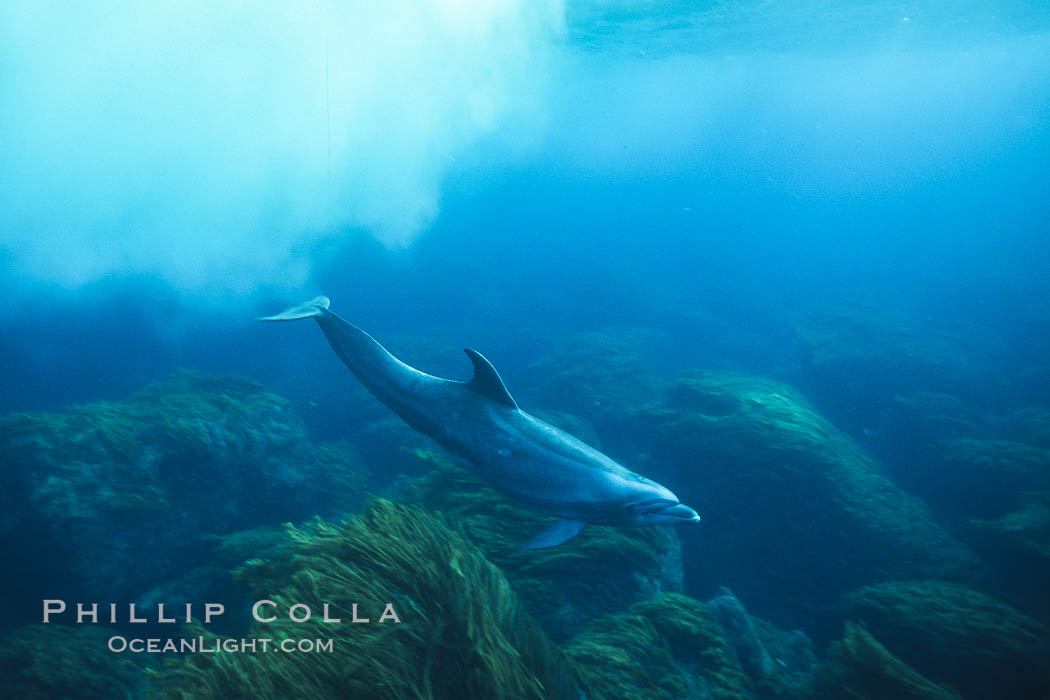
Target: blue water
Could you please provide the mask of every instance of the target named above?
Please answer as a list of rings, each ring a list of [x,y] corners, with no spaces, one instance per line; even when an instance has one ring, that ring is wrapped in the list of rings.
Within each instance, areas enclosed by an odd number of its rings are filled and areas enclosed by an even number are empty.
[[[249,376],[289,398],[316,441],[343,438],[363,419],[344,398],[354,383],[313,328],[290,330],[254,324],[252,318],[324,293],[342,315],[381,339],[414,336],[454,354],[422,369],[465,379],[470,367],[456,349],[476,346],[493,361],[514,393],[535,362],[586,330],[632,327],[661,331],[674,341],[666,376],[691,368],[729,369],[776,379],[798,388],[837,426],[888,461],[885,407],[827,393],[806,371],[795,328],[798,314],[837,303],[877,309],[951,338],[994,365],[1006,383],[988,386],[978,377],[957,393],[991,416],[1049,404],[1050,294],[1050,10],[1036,2],[701,2],[551,2],[460,7],[395,2],[387,9],[319,2],[283,9],[188,3],[169,6],[5,4],[0,11],[0,407],[0,412],[62,409],[72,404],[120,398],[181,368]],[[754,603],[781,625],[804,627],[805,619],[770,597]],[[720,577],[686,565],[687,578],[702,576],[705,596]],[[888,397],[917,388],[891,385]]]
[[[306,77],[320,91],[325,75],[262,62],[263,51],[250,43],[231,57],[228,43],[252,34],[221,11],[190,7],[159,48],[143,44],[174,9],[134,12],[113,27],[108,51],[95,54],[75,24],[108,21],[90,8],[60,11],[14,5],[6,9],[3,168],[3,359],[3,408],[44,408],[124,392],[177,366],[274,372],[292,360],[247,322],[256,311],[320,290],[342,303],[367,328],[426,332],[455,320],[508,329],[533,321],[569,327],[642,323],[702,337],[701,318],[776,337],[790,311],[831,299],[856,298],[964,324],[1023,353],[1025,328],[1045,314],[1039,303],[1046,291],[1048,14],[1031,3],[867,3],[848,8],[817,2],[787,9],[759,1],[681,11],[672,3],[571,4],[547,18],[523,9],[499,27],[528,48],[515,55],[492,37],[465,40],[460,57],[426,71],[413,64],[443,50],[427,45],[399,57],[375,48],[376,69],[354,63],[365,50],[339,49],[338,24],[324,31],[319,4],[294,39],[323,38],[329,43],[329,99],[287,107],[281,88]],[[754,356],[730,358],[758,369],[780,362],[774,342]],[[260,16],[255,41],[263,41],[280,16]],[[493,103],[464,118],[455,111],[472,100]],[[220,79],[206,80],[206,66],[227,56]],[[370,75],[377,85],[341,88]],[[370,245],[370,230],[395,246]],[[350,109],[340,98],[366,100]],[[193,38],[202,52],[181,45]]]

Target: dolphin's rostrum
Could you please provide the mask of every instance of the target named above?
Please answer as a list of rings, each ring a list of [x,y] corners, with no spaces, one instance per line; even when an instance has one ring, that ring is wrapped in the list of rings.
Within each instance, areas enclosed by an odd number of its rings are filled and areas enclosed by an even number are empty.
[[[329,298],[320,297],[260,321],[290,321],[314,317],[340,359],[370,392],[411,426],[470,463],[483,478],[532,509],[560,518],[522,547],[538,549],[560,545],[577,535],[587,523],[620,524],[697,523],[701,518],[667,488],[633,472],[574,437],[520,410],[491,363],[475,350],[465,350],[474,366],[474,376],[468,383],[443,379],[419,371],[398,360],[368,334],[329,311]]]

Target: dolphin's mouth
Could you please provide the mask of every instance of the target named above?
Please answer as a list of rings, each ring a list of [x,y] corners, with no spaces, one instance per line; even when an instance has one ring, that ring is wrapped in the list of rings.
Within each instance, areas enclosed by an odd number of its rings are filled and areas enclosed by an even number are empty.
[[[636,503],[632,503],[628,507],[641,514],[665,518],[669,521],[698,523],[702,520],[695,510],[677,501],[673,501],[666,499],[658,498]]]

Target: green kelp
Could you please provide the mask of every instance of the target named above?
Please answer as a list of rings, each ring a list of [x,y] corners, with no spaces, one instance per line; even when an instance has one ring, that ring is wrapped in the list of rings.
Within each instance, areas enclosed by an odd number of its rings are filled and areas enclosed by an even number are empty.
[[[783,602],[775,617],[812,630],[814,619],[838,627],[841,623],[830,608],[836,597],[870,581],[917,577],[969,578],[979,566],[976,557],[935,521],[924,504],[893,485],[870,455],[816,411],[796,390],[772,380],[737,373],[697,372],[676,380],[665,403],[640,410],[638,420],[651,437],[653,459],[673,467],[679,496],[704,516],[702,530],[718,536],[701,537],[702,533],[681,532],[687,571],[699,585],[728,585],[744,600]]]
[[[679,594],[661,594],[634,605],[626,612],[606,616],[588,623],[564,648],[574,665],[581,685],[590,700],[621,700],[628,697],[640,700],[676,700],[683,698],[743,699],[752,697],[753,683],[736,665],[720,627],[701,602]]]
[[[55,624],[35,624],[22,627],[0,642],[0,698],[24,700],[53,700],[57,698],[72,700],[94,700],[98,698],[121,698],[137,696],[143,684],[143,670],[132,662],[133,655],[111,653],[106,644],[112,633],[104,628],[91,625],[73,627]]]
[[[134,600],[159,582],[171,580],[199,562],[199,535],[305,518],[317,513],[340,513],[361,503],[367,476],[359,458],[348,446],[313,447],[303,424],[286,402],[251,380],[184,371],[122,400],[76,406],[62,413],[22,413],[0,417],[0,449],[6,457],[0,479],[0,545],[7,561],[13,561],[21,591],[58,591],[92,600]]]
[[[959,585],[933,581],[873,584],[847,596],[846,612],[849,618],[859,621],[895,655],[931,680],[950,685],[968,697],[998,698],[1007,697],[1043,697],[1050,684],[1050,629],[992,597]]]
[[[549,524],[552,518],[521,507],[436,451],[415,451],[415,457],[428,463],[431,468],[421,477],[404,482],[399,489],[400,497],[443,515],[451,527],[458,530],[481,549],[485,556],[502,570],[529,613],[557,642],[567,638],[585,622],[606,613],[621,611],[633,602],[660,592],[681,590],[681,562],[678,541],[672,528],[664,526],[624,528],[590,525],[575,539],[549,550],[523,550],[520,545]]]
[[[828,654],[828,661],[818,669],[813,692],[815,697],[837,700],[962,700],[962,696],[952,690],[929,681],[891,653],[861,626],[847,621],[843,639],[833,644]]]
[[[369,698],[373,699],[438,698],[578,699],[577,689],[567,660],[523,610],[505,578],[474,546],[419,508],[377,499],[360,515],[335,526],[318,520],[298,528],[288,526],[297,552],[291,559],[250,562],[237,575],[257,595],[277,602],[280,611],[295,603],[308,604],[314,613],[308,622],[296,623],[281,615],[273,624],[254,624],[248,636],[298,640],[332,639],[332,653],[273,653],[195,654],[174,662],[153,678],[156,695],[183,698]],[[392,603],[402,623],[377,622],[387,603]],[[324,603],[342,623],[325,623],[320,618]],[[353,604],[370,624],[351,624]]]

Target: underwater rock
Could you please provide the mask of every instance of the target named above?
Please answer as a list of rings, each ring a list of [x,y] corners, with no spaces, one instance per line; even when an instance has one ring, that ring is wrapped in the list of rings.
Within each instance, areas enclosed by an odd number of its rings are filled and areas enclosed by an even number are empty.
[[[102,627],[33,624],[22,627],[0,642],[0,697],[23,700],[95,700],[99,698],[124,698],[139,697],[144,681],[144,671],[133,662],[134,656],[111,653],[106,644],[112,632]]]
[[[213,545],[208,559],[211,564],[232,571],[254,559],[274,560],[290,558],[294,552],[294,542],[285,526],[268,526],[236,531],[220,535],[210,534],[201,536],[202,540]]]
[[[926,391],[919,391],[895,396],[889,408],[886,431],[891,440],[916,445],[932,445],[944,439],[992,437],[992,433],[986,412],[952,395]]]
[[[818,669],[812,696],[834,700],[962,700],[962,696],[952,690],[929,681],[892,654],[857,623],[847,622],[843,639],[833,644],[828,654],[828,661]]]
[[[689,590],[704,590],[727,584],[765,617],[788,626],[812,630],[815,623],[837,628],[841,623],[827,602],[868,582],[891,579],[931,577],[966,580],[980,567],[976,557],[935,522],[926,506],[894,485],[868,453],[823,417],[794,389],[769,379],[725,372],[699,372],[677,379],[665,404],[648,406],[637,414],[651,439],[653,459],[673,466],[679,497],[694,506],[704,519],[702,527],[680,531]]]
[[[755,625],[741,603],[729,588],[723,588],[718,596],[706,602],[706,607],[719,623],[741,668],[754,679],[761,680],[768,678],[774,671],[773,661],[759,639]]]
[[[986,518],[1001,515],[1019,506],[1021,492],[1050,489],[1050,449],[1043,449],[1008,440],[955,439],[942,441],[939,446],[940,460],[929,465],[925,474],[916,475],[916,479],[924,479],[921,494],[927,502],[941,510],[965,517]]]
[[[418,451],[415,457],[429,465],[426,475],[405,481],[398,488],[399,497],[442,515],[453,529],[461,532],[503,571],[527,611],[556,642],[569,638],[583,623],[607,613],[622,611],[634,602],[661,592],[682,590],[682,565],[678,539],[670,526],[629,527],[587,526],[578,537],[553,549],[525,550],[520,545],[549,524],[552,518],[521,507],[436,451]]]
[[[243,588],[236,583],[232,574],[234,570],[253,559],[274,559],[292,556],[293,541],[284,527],[271,526],[248,529],[219,535],[207,534],[198,537],[207,548],[198,558],[207,564],[161,581],[135,599],[136,609],[145,615],[155,617],[158,604],[164,604],[167,610],[181,610],[187,601],[224,601],[227,611],[208,628],[217,633],[233,632],[246,629],[251,621]]]
[[[872,584],[846,597],[846,611],[850,619],[859,621],[896,656],[932,681],[949,685],[967,697],[984,698],[1022,697],[1042,698],[1050,684],[1050,629],[990,596],[956,584],[933,581]]]
[[[737,665],[753,680],[760,697],[805,697],[810,686],[817,661],[811,642],[805,634],[799,631],[784,631],[765,621],[751,616],[730,589],[723,587],[718,595],[705,603],[707,609],[720,625]]]
[[[1038,448],[1050,449],[1050,408],[1032,407],[1017,410],[1011,415],[999,420],[1003,437],[1025,443]]]
[[[930,464],[940,462],[942,441],[954,439],[990,439],[996,435],[990,422],[988,413],[952,395],[927,391],[918,391],[895,395],[886,408],[886,416],[881,428],[867,432],[867,444],[881,459],[886,466],[887,471],[898,485],[910,492],[928,493],[930,488],[926,481],[928,472],[936,470]]]
[[[700,601],[679,594],[661,594],[635,604],[626,612],[605,616],[589,623],[563,648],[574,666],[582,688],[589,700],[621,700],[626,697],[642,700],[677,700],[681,698],[740,700],[752,697],[754,688],[752,682],[737,666],[717,621]]]
[[[604,441],[616,443],[633,433],[622,429],[636,406],[656,400],[660,397],[675,366],[674,339],[667,335],[650,329],[632,328],[616,328],[599,331],[581,332],[569,338],[524,370],[521,389],[510,388],[522,401],[522,405],[535,408],[552,407],[586,418]]]
[[[197,565],[204,547],[198,536],[304,518],[319,512],[338,513],[358,505],[367,477],[358,457],[347,446],[312,447],[302,423],[285,401],[250,380],[183,371],[124,400],[76,406],[63,413],[13,414],[0,419],[0,447],[7,463],[0,476],[0,554],[12,566],[12,575],[4,578],[4,593],[27,603],[18,608],[35,611],[41,596],[93,600],[136,600],[155,585],[177,578]]]
[[[918,392],[905,396],[895,396],[886,429],[877,436],[874,447],[896,483],[906,490],[919,496],[954,528],[971,519],[994,518],[1017,508],[1025,491],[1050,489],[1050,448],[1039,445],[1042,411],[1029,409],[1003,416],[990,414],[951,396],[927,392]]]
[[[1050,364],[1041,364],[1025,368],[1012,377],[1012,393],[1017,403],[1042,406],[1050,406]]]
[[[972,520],[969,526],[980,535],[987,550],[997,550],[1003,553],[1009,552],[1024,556],[1029,565],[1017,567],[1030,573],[1036,568],[1045,570],[1050,564],[1050,492],[1028,494],[1028,501],[1016,510],[999,518],[991,520]]]
[[[874,307],[857,304],[839,304],[811,310],[797,315],[793,321],[808,391],[812,392],[817,403],[840,425],[855,433],[878,426],[894,395],[922,391],[938,392],[971,399],[993,397],[1003,392],[1005,379],[985,351],[968,340],[940,328],[930,322],[921,322]]]
[[[1050,587],[1050,491],[1025,494],[1023,504],[1012,512],[995,519],[968,521],[965,531],[968,539],[984,558],[995,565],[997,594],[1026,612],[1044,620],[1050,620],[1050,596],[1046,595]]]
[[[801,630],[784,630],[763,619],[752,616],[752,620],[761,643],[773,661],[773,672],[764,680],[758,683],[758,696],[763,697],[792,698],[811,698],[809,693],[818,664],[818,660],[811,639]]]
[[[989,437],[961,437],[931,438],[921,443],[911,442],[905,433],[896,435],[897,448],[889,447],[880,451],[892,466],[894,480],[904,489],[919,496],[949,524],[956,525],[969,519],[985,519],[999,516],[1017,508],[1024,492],[1050,489],[1050,449],[1034,447],[1020,442]]]
[[[375,477],[375,487],[379,492],[391,485],[401,475],[418,475],[426,465],[415,456],[414,451],[439,449],[436,443],[428,437],[414,430],[395,415],[382,420],[367,423],[354,433],[353,439],[370,471]]]
[[[256,623],[248,635],[283,640],[332,640],[331,652],[314,654],[276,653],[195,654],[176,661],[152,677],[153,691],[162,698],[206,698],[342,697],[398,700],[413,697],[434,699],[493,698],[576,700],[579,696],[568,660],[525,613],[503,575],[473,545],[418,508],[377,499],[361,514],[339,525],[316,521],[290,531],[296,555],[269,561],[252,560],[236,576],[257,595],[276,602],[279,609],[300,603],[320,612],[326,602],[340,623],[324,622],[319,613],[300,623],[281,616],[271,623]],[[367,624],[352,624],[354,605],[362,611],[373,611]],[[393,605],[400,622],[377,620],[387,604]]]

